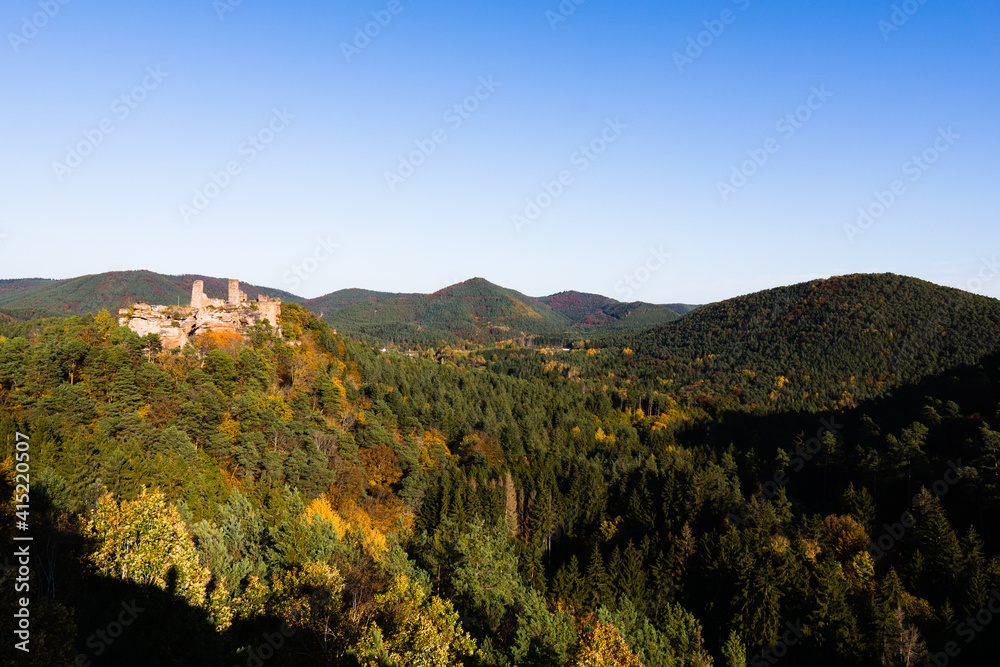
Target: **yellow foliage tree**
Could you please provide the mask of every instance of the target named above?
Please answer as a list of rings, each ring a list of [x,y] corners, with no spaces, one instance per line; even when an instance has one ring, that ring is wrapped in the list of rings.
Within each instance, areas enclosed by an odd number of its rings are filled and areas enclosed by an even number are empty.
[[[294,411],[285,403],[284,398],[279,395],[270,394],[255,401],[255,406],[258,410],[263,411],[269,408],[285,423],[289,423],[294,420]]]
[[[360,450],[360,457],[368,477],[368,484],[375,492],[387,493],[391,492],[391,487],[401,479],[402,473],[397,456],[388,446],[380,445],[376,447]]]
[[[322,562],[308,561],[299,568],[284,571],[274,577],[268,608],[270,612],[282,618],[293,627],[305,629],[319,639],[329,654],[336,647],[345,644],[345,630],[343,616],[343,602],[344,580],[337,568]]]
[[[198,334],[194,339],[193,344],[197,350],[203,355],[213,350],[221,350],[234,358],[240,350],[248,346],[246,339],[242,336],[236,333],[225,331],[206,331]]]
[[[851,567],[852,573],[861,584],[865,584],[874,577],[874,562],[867,551],[861,551],[854,556],[851,561]]]
[[[324,497],[318,497],[307,505],[304,516],[311,525],[316,517],[331,523],[339,539],[344,539],[349,527],[347,523],[331,506],[328,500]]]
[[[229,628],[235,619],[249,619],[257,617],[264,613],[266,603],[272,592],[262,584],[256,575],[251,575],[245,588],[242,592],[234,596],[224,576],[215,582],[215,587],[209,595],[208,606],[209,611],[218,631],[223,632]]]
[[[400,573],[395,578],[387,591],[376,598],[380,623],[371,624],[358,645],[357,653],[363,667],[462,667],[461,656],[473,656],[476,650],[475,642],[462,628],[451,602],[435,596],[428,597],[421,586]]]
[[[851,516],[828,515],[823,522],[823,528],[827,539],[833,547],[839,559],[850,559],[858,552],[867,549],[870,539],[864,528]]]
[[[217,429],[221,433],[227,436],[232,443],[241,434],[241,427],[239,422],[235,420],[227,413],[226,413]]]
[[[643,667],[639,657],[631,650],[614,625],[597,622],[593,624],[582,623],[579,633],[578,644],[570,663],[570,667]]]
[[[152,584],[164,590],[170,588],[193,605],[202,606],[205,602],[206,586],[210,578],[210,571],[200,564],[195,546],[178,512],[159,491],[148,492],[144,489],[142,495],[134,501],[125,501],[120,504],[108,493],[101,497],[87,525],[87,532],[97,538],[98,546],[89,557],[101,573],[141,584]]]
[[[103,309],[94,317],[95,324],[103,337],[107,337],[113,329],[115,329],[118,325],[117,319],[110,314],[107,309]]]

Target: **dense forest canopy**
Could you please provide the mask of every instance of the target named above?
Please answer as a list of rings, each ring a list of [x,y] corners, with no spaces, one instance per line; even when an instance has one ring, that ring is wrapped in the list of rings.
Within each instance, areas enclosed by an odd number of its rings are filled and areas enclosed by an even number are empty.
[[[991,600],[1000,596],[1000,343],[998,302],[896,276],[852,276],[784,288],[708,306],[642,334],[616,334],[564,352],[503,346],[418,346],[406,353],[385,352],[339,333],[301,306],[284,304],[281,340],[262,327],[246,336],[205,334],[183,349],[163,351],[157,336],[138,337],[106,314],[0,322],[0,450],[7,496],[2,525],[9,545],[18,529],[17,464],[30,463],[31,654],[3,645],[10,664],[233,665],[408,665],[723,666],[775,664],[922,666],[943,656],[954,665],[987,665],[1000,647]],[[18,602],[7,594],[1,602],[10,619]],[[16,572],[7,562],[4,586],[12,586]]]

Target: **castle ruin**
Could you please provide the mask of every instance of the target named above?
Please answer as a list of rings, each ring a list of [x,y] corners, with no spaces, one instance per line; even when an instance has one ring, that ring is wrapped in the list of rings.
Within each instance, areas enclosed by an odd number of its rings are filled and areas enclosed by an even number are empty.
[[[141,336],[154,333],[160,336],[164,349],[183,347],[192,336],[209,331],[223,331],[243,336],[250,327],[267,320],[276,336],[282,335],[279,323],[282,301],[258,294],[258,300],[250,301],[245,292],[241,291],[238,280],[230,279],[228,283],[228,299],[209,298],[204,291],[204,281],[197,280],[193,282],[190,306],[151,305],[141,302],[119,310],[119,325],[128,327]]]

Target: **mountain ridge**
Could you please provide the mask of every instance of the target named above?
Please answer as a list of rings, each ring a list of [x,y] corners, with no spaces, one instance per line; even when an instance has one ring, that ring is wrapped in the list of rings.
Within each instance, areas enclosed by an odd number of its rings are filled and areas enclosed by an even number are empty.
[[[639,302],[624,304],[608,297],[569,291],[546,297],[531,297],[477,277],[426,294],[385,292],[351,287],[308,299],[285,291],[241,281],[241,287],[250,295],[260,294],[305,306],[344,331],[380,343],[394,341],[406,344],[471,341],[481,342],[523,337],[575,335],[649,326],[676,318],[680,309],[694,307],[675,303],[674,308]],[[0,280],[0,313],[19,319],[52,316],[95,314],[104,308],[112,312],[136,302],[187,304],[193,280],[202,280],[208,295],[226,295],[227,279],[195,274],[168,275],[145,270],[104,272],[60,280],[37,278]],[[575,305],[562,307],[571,300]],[[565,295],[582,295],[579,299]]]
[[[25,317],[95,314],[104,308],[112,312],[140,301],[156,304],[189,303],[192,283],[196,280],[203,280],[206,294],[224,296],[229,288],[227,279],[194,274],[167,275],[145,270],[129,271],[114,271],[59,280],[27,279],[0,281],[0,309],[11,315]],[[281,290],[240,282],[247,295],[260,294],[298,303],[303,302],[302,298]]]

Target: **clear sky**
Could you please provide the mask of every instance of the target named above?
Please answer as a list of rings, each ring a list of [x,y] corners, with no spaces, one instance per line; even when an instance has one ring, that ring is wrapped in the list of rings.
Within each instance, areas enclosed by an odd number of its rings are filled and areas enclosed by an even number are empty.
[[[154,3],[117,0],[6,0],[0,7],[0,277],[69,277],[124,268],[233,277],[311,297],[348,287],[426,293],[477,275],[535,297],[573,288],[628,300],[701,303],[832,274],[891,271],[1000,297],[1000,124],[1000,7],[984,0],[830,1],[611,2],[607,0],[380,0],[321,2],[262,0],[179,0]]]

